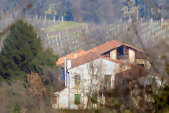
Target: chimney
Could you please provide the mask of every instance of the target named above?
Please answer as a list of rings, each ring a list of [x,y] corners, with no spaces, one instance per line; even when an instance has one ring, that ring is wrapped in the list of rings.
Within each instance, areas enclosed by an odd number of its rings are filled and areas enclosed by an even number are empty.
[[[77,53],[74,54],[74,59],[78,58],[77,57]]]
[[[71,67],[71,59],[68,59],[67,62],[67,69],[70,69]]]
[[[65,77],[65,86],[67,86],[67,61],[66,63],[67,60],[65,56],[64,61],[64,65]]]

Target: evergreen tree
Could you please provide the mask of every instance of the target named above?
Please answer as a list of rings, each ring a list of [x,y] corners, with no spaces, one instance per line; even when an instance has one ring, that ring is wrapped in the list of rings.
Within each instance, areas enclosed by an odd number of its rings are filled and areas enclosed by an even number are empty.
[[[58,56],[53,54],[53,50],[50,48],[49,48],[45,51],[41,51],[43,52],[38,53],[37,57],[33,59],[33,61],[31,63],[32,67],[34,72],[42,72],[44,68],[48,68],[48,67],[52,68],[56,67],[56,63],[58,58]]]
[[[26,73],[37,72],[41,72],[43,68],[48,66],[52,67],[55,65],[57,58],[57,56],[53,55],[53,53],[48,51],[44,52],[41,46],[41,39],[37,37],[37,35],[31,25],[29,25],[21,20],[19,20],[15,23],[14,23],[10,30],[10,32],[8,36],[6,38],[4,42],[4,47],[3,45],[2,51],[0,55],[0,77],[1,75],[4,79],[15,78],[20,77],[18,78],[25,77]]]
[[[16,66],[22,71],[29,72],[31,71],[30,66],[30,62],[34,59],[32,58],[36,57],[39,52],[42,51],[41,42],[40,38],[37,38],[37,34],[35,33],[33,28],[32,26],[25,23],[21,20],[18,20],[12,27],[10,33],[7,37],[4,42],[4,47],[2,49],[2,55],[6,57],[14,62],[14,65],[18,65]]]

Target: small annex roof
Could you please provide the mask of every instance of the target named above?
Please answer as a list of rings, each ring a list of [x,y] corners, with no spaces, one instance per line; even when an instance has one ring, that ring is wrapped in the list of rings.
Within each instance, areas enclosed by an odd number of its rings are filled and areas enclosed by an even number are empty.
[[[132,45],[123,43],[123,45],[130,47],[138,51],[143,52],[144,52],[144,51],[133,46]]]
[[[98,55],[96,55],[96,54],[91,52],[89,53],[88,53],[79,57],[75,58],[77,59],[72,59],[71,62],[71,68],[74,68],[89,62],[94,60],[102,56]],[[59,66],[64,67],[64,63],[63,63]]]
[[[79,57],[84,55],[88,53],[87,52],[83,50],[80,49],[76,51],[67,55],[66,54],[66,58],[70,59],[74,59],[74,55],[77,54],[76,58],[77,57]],[[56,61],[56,65],[59,65],[65,62],[64,61],[65,56],[64,56],[60,58],[59,58],[57,62]]]

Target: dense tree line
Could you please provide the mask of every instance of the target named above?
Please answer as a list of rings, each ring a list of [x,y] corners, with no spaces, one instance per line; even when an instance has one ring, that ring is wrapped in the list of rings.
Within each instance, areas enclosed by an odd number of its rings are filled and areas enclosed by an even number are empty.
[[[125,9],[127,12],[131,10],[131,12],[136,9],[138,8],[138,16],[146,19],[155,18],[153,19],[168,18],[169,16],[167,12],[168,12],[168,6],[169,2],[166,0],[105,0],[54,0],[33,0],[25,2],[21,0],[14,0],[13,2],[9,1],[10,2],[2,1],[1,7],[2,6],[0,9],[4,12],[10,11],[14,8],[19,5],[21,10],[26,14],[32,15],[33,16],[37,15],[45,17],[45,15],[49,18],[53,19],[54,16],[57,19],[61,19],[62,15],[66,21],[82,21],[89,22],[100,23],[104,22],[111,23],[115,20],[124,17],[124,11],[121,9]],[[136,18],[137,14],[134,15],[136,16],[132,18]]]
[[[120,14],[120,7],[117,7],[121,5],[119,0],[106,0],[108,1],[100,0],[62,0],[48,0],[50,1],[45,0],[41,0],[41,9],[37,8],[39,7],[38,5],[40,4],[37,4],[38,7],[35,7],[36,13],[32,12],[28,12],[31,14],[41,14],[41,10],[44,9],[42,13],[45,15],[45,11],[52,10],[54,10],[58,13],[54,14],[53,15],[52,11],[47,13],[46,14],[48,18],[53,18],[54,15],[58,19],[63,16],[65,20],[70,21],[83,21],[99,23],[100,22],[107,21],[109,22],[114,20],[112,19],[118,18]],[[54,4],[54,8],[49,7],[52,6],[49,4]]]

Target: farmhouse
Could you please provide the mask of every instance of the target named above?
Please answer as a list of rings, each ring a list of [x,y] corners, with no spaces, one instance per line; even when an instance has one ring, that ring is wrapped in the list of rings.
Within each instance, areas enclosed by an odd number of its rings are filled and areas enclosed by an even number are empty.
[[[150,65],[143,51],[139,49],[128,44],[125,44],[121,42],[114,40],[100,45],[94,48],[87,51],[81,50],[72,53],[60,58],[56,64],[57,65],[61,68],[62,78],[64,81],[65,88],[62,90],[54,93],[52,106],[55,108],[60,109],[84,109],[92,107],[96,107],[99,105],[96,103],[103,104],[104,104],[105,100],[105,98],[104,94],[100,94],[99,91],[104,90],[110,90],[116,87],[116,85],[118,82],[118,77],[115,77],[119,75],[119,74],[130,70],[137,65],[137,66],[144,67],[149,70],[150,66]],[[88,101],[92,101],[91,105],[91,102]]]

